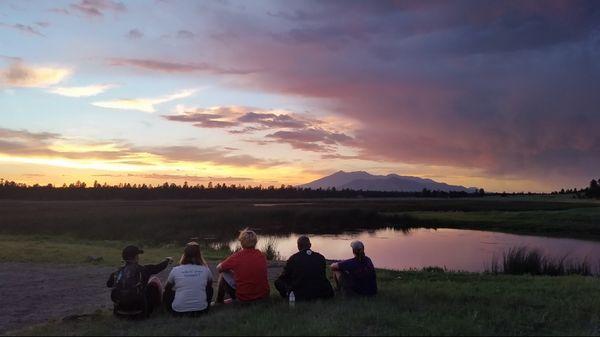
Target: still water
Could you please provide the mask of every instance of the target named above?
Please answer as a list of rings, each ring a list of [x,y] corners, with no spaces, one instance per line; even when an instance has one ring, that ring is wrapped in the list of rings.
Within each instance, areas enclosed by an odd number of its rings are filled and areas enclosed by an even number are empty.
[[[557,258],[567,256],[574,259],[588,259],[594,267],[600,260],[600,242],[571,239],[564,239],[470,230],[442,229],[416,229],[406,232],[390,229],[377,230],[337,235],[310,235],[314,250],[321,253],[328,259],[337,260],[351,257],[350,241],[362,240],[366,247],[366,253],[373,261],[376,267],[399,270],[437,266],[453,270],[477,272],[486,271],[495,255],[501,260],[503,252],[511,248],[524,246],[538,249],[546,254]],[[292,234],[288,236],[261,236],[258,246],[262,248],[269,239],[275,240],[277,250],[284,259],[297,252],[296,241],[299,235]],[[229,244],[234,249],[237,243],[233,242]]]

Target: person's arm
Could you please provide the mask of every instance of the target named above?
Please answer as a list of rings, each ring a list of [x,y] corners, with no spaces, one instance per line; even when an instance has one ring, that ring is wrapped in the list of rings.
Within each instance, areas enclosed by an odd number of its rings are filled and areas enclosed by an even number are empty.
[[[213,284],[213,275],[209,267],[206,268],[208,274],[207,276],[206,289],[205,287],[206,297],[208,306],[209,308],[212,301],[214,293]]]
[[[150,275],[154,275],[159,273],[166,269],[169,264],[171,260],[169,259],[165,259],[164,261],[158,264],[154,265],[145,265],[144,267]]]
[[[217,268],[216,268],[219,273],[222,273],[234,269],[237,263],[237,259],[235,254],[233,255],[232,255],[224,261],[217,265]]]
[[[165,286],[165,289],[167,289],[167,287],[172,288],[174,288],[173,287],[175,283],[174,270],[176,269],[173,269],[169,274],[169,275],[167,278]]]
[[[283,270],[279,278],[280,279],[285,282],[289,284],[291,280],[293,274],[294,264],[294,259],[290,258],[285,265]]]
[[[112,272],[106,284],[108,288],[113,288],[115,284],[115,277],[116,273]]]

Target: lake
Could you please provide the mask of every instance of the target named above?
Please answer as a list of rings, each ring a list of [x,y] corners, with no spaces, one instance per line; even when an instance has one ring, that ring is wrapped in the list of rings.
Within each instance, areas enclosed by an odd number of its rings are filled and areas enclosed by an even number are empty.
[[[401,270],[434,266],[444,267],[450,270],[477,272],[486,271],[495,255],[501,261],[503,252],[513,247],[524,246],[538,249],[546,254],[559,258],[566,256],[577,259],[588,258],[594,268],[600,260],[600,242],[572,239],[551,238],[547,237],[507,234],[503,233],[471,230],[443,229],[416,229],[405,232],[392,229],[383,229],[336,235],[310,235],[314,250],[322,254],[328,259],[333,260],[347,259],[353,255],[349,243],[354,240],[360,240],[366,245],[366,253],[378,268]],[[258,246],[262,249],[268,240],[275,240],[277,250],[284,259],[297,252],[296,243],[298,233],[285,236],[261,236]],[[235,248],[238,242],[230,242],[230,247]]]

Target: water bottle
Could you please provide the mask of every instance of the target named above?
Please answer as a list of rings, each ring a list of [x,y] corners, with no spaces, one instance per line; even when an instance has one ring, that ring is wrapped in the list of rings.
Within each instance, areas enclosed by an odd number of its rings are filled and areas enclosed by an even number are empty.
[[[295,307],[295,302],[296,300],[294,292],[292,292],[294,291],[290,292],[289,297],[289,304],[291,308]]]

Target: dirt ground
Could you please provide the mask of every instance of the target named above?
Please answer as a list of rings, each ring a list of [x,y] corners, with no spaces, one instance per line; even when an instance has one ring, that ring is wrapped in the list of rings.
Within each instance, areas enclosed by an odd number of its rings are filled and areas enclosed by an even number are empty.
[[[2,302],[0,306],[0,334],[55,319],[62,319],[69,316],[90,314],[99,309],[103,310],[111,308],[110,292],[106,285],[107,278],[116,268],[87,265],[63,265],[20,263],[0,263],[0,298]],[[269,266],[269,280],[275,279],[281,270],[281,263],[274,263]],[[171,268],[171,266],[158,275],[164,282]],[[210,266],[216,278],[214,265]]]

